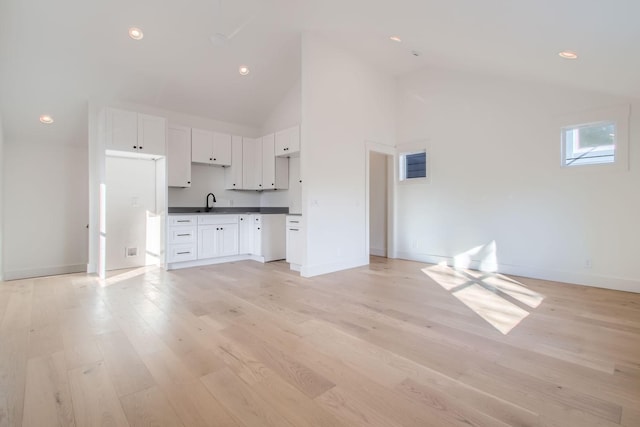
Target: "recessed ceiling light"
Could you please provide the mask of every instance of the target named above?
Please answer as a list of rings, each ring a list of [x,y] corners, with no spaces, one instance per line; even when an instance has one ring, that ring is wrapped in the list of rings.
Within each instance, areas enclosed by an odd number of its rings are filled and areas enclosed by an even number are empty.
[[[129,27],[128,33],[131,38],[135,40],[141,40],[144,36],[144,35],[141,29],[136,27],[131,27],[130,29]]]
[[[51,124],[55,121],[54,120],[50,115],[42,115],[39,117],[39,121],[44,124]]]
[[[399,42],[398,43],[402,42],[402,39],[400,37],[396,36],[390,36],[389,39],[395,42]]]
[[[558,55],[562,58],[567,59],[571,59],[571,60],[579,58],[576,52],[570,51],[566,50],[568,51],[560,51]]]
[[[243,65],[239,67],[239,73],[244,76],[248,75],[250,72],[250,71],[248,67],[244,65]]]

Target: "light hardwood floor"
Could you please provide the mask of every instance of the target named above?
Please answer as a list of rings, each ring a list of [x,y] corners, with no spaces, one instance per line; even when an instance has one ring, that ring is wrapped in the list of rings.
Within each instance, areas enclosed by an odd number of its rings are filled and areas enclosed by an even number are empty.
[[[154,268],[115,272],[104,282],[83,274],[0,283],[0,426],[294,426],[640,426],[640,295],[550,282],[463,271],[405,261],[373,258],[370,266],[310,279],[299,278],[284,262],[261,264],[249,261],[169,272]]]

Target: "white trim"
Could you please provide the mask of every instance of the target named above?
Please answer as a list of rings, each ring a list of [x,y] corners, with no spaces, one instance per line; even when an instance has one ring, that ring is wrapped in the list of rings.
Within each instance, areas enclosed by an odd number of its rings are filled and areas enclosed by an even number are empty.
[[[504,274],[544,280],[608,289],[636,293],[640,293],[640,281],[638,280],[617,277],[558,270],[553,270],[533,267],[505,264],[500,263],[497,267],[497,272]],[[397,252],[397,258],[433,264],[445,262],[449,265],[454,265],[454,259],[450,257],[437,255],[408,252]],[[471,269],[479,269],[480,262],[472,260],[469,267]]]
[[[349,260],[343,260],[338,262],[316,265],[306,265],[302,266],[300,272],[302,277],[311,277],[344,270],[365,266],[369,264],[369,258],[368,256],[364,258],[357,258]]]
[[[48,267],[32,269],[11,271],[4,271],[4,281],[50,276],[77,273],[85,273],[87,265],[85,264],[79,264],[75,265],[69,265],[52,267]]]

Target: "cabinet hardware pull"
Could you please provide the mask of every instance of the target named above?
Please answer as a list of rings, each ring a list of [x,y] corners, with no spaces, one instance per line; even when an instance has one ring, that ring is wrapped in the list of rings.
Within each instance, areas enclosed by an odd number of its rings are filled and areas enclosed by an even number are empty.
[[[187,223],[192,221],[190,220],[177,220],[177,222],[182,223]]]
[[[187,184],[191,184],[191,181],[188,181]]]
[[[190,254],[190,252],[178,252],[177,254],[179,255],[186,254]]]
[[[216,161],[218,159],[215,158],[212,160]]]
[[[143,146],[139,146],[139,149],[143,149]]]
[[[210,158],[210,161],[214,159]]]
[[[177,236],[181,237],[186,236],[191,236],[191,234],[177,234]]]
[[[291,229],[290,227],[289,231],[299,231],[299,229]]]
[[[133,148],[136,149],[137,149],[137,146],[134,145]]]
[[[299,221],[290,220],[291,223],[299,223]]]

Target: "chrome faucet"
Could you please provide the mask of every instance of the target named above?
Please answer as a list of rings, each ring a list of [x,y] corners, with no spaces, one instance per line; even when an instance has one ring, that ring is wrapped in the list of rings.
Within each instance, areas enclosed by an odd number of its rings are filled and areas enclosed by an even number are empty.
[[[213,206],[210,207],[209,204],[209,197],[210,195],[213,199],[213,203],[216,203],[216,199],[214,194],[213,193],[209,193],[206,197],[206,211],[208,212],[212,210]]]

